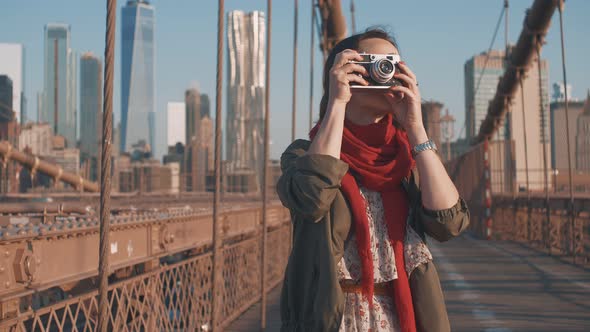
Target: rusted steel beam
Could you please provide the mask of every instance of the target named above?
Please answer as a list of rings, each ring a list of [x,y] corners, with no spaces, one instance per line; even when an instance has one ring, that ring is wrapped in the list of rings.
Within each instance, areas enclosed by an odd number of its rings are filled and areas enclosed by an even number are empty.
[[[99,220],[97,216],[61,216],[51,223],[30,223],[0,227],[0,264],[6,269],[0,275],[0,303],[23,292],[40,291],[96,276],[99,256],[98,244],[99,238]],[[172,212],[155,212],[121,216],[111,216],[110,241],[109,240],[110,272],[178,253],[211,246],[213,217],[211,210],[206,213],[191,211],[176,211]],[[220,212],[220,236],[229,240],[259,233],[259,229],[262,222],[262,213],[259,207],[229,211]],[[270,229],[289,222],[289,212],[280,203],[269,206],[268,212]]]
[[[42,160],[35,156],[23,153],[13,148],[9,142],[5,141],[0,141],[0,156],[5,159],[11,159],[29,168],[32,173],[39,172],[51,176],[57,181],[61,181],[71,185],[79,189],[82,187],[84,191],[91,192],[98,192],[99,187],[97,183],[88,180],[79,175],[64,171],[61,167]]]
[[[28,202],[24,203],[4,203],[0,204],[0,215],[9,214],[20,214],[43,213],[62,213],[66,214],[71,213],[82,214],[86,214],[92,211],[93,207],[87,204],[72,202],[72,204],[37,202]]]
[[[346,25],[346,20],[343,14],[341,0],[319,0],[318,5],[320,13],[322,33],[321,34],[322,37],[321,48],[326,58],[329,51],[340,41],[345,38],[347,30]]]
[[[486,139],[492,139],[493,134],[498,130],[506,114],[505,101],[514,98],[519,82],[519,78],[526,73],[529,69],[536,52],[537,42],[542,41],[548,30],[550,25],[552,16],[557,8],[558,0],[536,0],[533,4],[531,8],[527,10],[523,24],[523,28],[520,35],[517,43],[507,55],[506,61],[506,69],[497,86],[496,94],[490,103],[486,117],[480,127],[479,133],[472,144],[478,144],[482,142]]]

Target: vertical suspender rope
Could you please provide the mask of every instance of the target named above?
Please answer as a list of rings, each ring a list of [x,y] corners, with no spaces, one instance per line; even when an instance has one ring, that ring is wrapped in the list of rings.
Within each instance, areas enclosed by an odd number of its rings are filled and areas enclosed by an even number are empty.
[[[266,248],[267,244],[268,202],[268,175],[269,153],[270,128],[269,123],[269,118],[270,114],[269,109],[270,79],[271,42],[272,16],[272,0],[267,0],[267,28],[266,51],[265,80],[265,94],[264,119],[265,125],[264,134],[264,156],[263,179],[263,202],[262,206],[263,210],[262,230],[261,263],[261,290],[262,294],[261,305],[261,329],[264,330],[266,326],[266,305],[267,299],[266,278],[267,252]]]
[[[100,212],[99,245],[100,249],[99,254],[99,304],[98,308],[99,312],[97,331],[104,332],[108,331],[108,324],[110,312],[108,304],[109,247],[110,215],[111,168],[111,140],[113,92],[114,54],[115,44],[116,0],[107,0],[107,9],[105,43],[104,95],[102,137],[101,160],[101,173]]]
[[[563,24],[563,13],[564,1],[560,0],[558,8],[559,13],[560,31],[561,50],[562,60],[562,69],[564,89],[565,105],[566,128],[567,142],[568,166],[569,191],[570,205],[568,210],[570,214],[570,227],[571,243],[570,243],[573,255],[573,262],[575,263],[576,259],[576,255],[574,235],[574,225],[575,215],[573,210],[574,208],[573,183],[571,158],[570,139],[569,117],[568,104],[567,79],[566,74],[565,51]]]
[[[527,240],[530,240],[530,226],[529,228],[530,220],[530,190],[528,156],[527,131],[526,127],[525,112],[525,105],[524,88],[523,81],[524,71],[525,70],[521,69],[518,76],[521,95],[522,122],[524,140],[523,141],[524,145],[525,165],[526,189],[526,200],[527,214],[526,218],[527,228],[527,234],[526,236]]]
[[[311,131],[313,124],[313,108],[314,100],[313,102],[314,96],[314,69],[315,47],[315,27],[314,23],[316,14],[315,7],[315,0],[311,0],[311,6],[312,14],[311,21],[311,34],[310,57],[310,82],[309,117],[309,131]]]
[[[547,145],[546,128],[547,121],[543,99],[543,88],[542,75],[541,52],[540,52],[543,41],[542,36],[538,35],[536,37],[536,46],[538,70],[538,83],[540,103],[541,123],[542,136],[543,160],[544,191],[545,197],[545,219],[543,223],[543,243],[548,243],[544,240],[548,239],[548,231],[550,224],[550,213],[548,179]]]
[[[351,22],[352,34],[356,34],[356,26],[355,11],[354,0],[351,0],[350,6],[351,18]]]
[[[215,166],[214,170],[215,174],[215,182],[213,212],[213,247],[212,290],[212,314],[211,321],[212,330],[216,331],[217,326],[219,326],[219,319],[221,299],[221,288],[220,277],[222,274],[222,263],[220,255],[222,253],[221,242],[220,205],[221,167],[221,146],[222,142],[221,137],[221,131],[222,85],[223,61],[223,44],[224,22],[224,0],[218,0],[217,50],[216,89],[215,142]]]
[[[296,102],[297,80],[297,50],[298,28],[298,0],[294,0],[294,28],[293,51],[293,81],[292,104],[292,120],[291,137],[291,141],[294,141],[296,136]]]
[[[525,172],[527,200],[528,201],[530,197],[529,178],[528,151],[527,142],[527,133],[525,115],[525,107],[524,88],[523,81],[524,71],[520,70],[518,80],[519,78],[519,83],[521,95],[521,100],[522,118],[523,124],[522,122],[524,142],[525,164]]]

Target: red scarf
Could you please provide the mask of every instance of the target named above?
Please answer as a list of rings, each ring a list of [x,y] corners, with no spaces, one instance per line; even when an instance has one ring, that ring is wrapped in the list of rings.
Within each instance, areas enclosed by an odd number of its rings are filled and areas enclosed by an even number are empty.
[[[340,159],[349,164],[349,170],[342,180],[341,189],[351,208],[357,245],[362,267],[361,283],[364,295],[372,306],[374,286],[373,262],[370,241],[368,218],[366,214],[366,201],[362,198],[357,182],[351,173],[355,174],[363,186],[370,190],[379,192],[383,201],[384,215],[390,242],[393,248],[398,276],[393,282],[393,295],[401,328],[405,332],[415,332],[416,328],[412,298],[404,260],[404,239],[409,208],[408,197],[401,185],[402,179],[409,175],[414,163],[406,133],[393,125],[391,115],[388,115],[377,123],[359,126],[345,119]],[[310,133],[312,141],[319,129],[319,121]]]

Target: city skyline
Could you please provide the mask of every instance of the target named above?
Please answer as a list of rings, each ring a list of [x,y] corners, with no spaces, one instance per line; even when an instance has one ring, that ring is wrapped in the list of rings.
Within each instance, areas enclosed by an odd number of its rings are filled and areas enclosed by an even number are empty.
[[[38,116],[38,122],[48,122],[52,127],[56,135],[64,136],[67,147],[76,147],[77,143],[77,72],[77,57],[75,52],[71,46],[71,29],[70,25],[62,23],[49,23],[45,26],[44,43],[44,86],[42,94],[43,102],[41,112]]]
[[[453,8],[438,2],[395,4],[383,0],[376,1],[374,6],[356,6],[356,23],[358,31],[375,24],[382,24],[393,31],[398,40],[402,54],[420,79],[423,98],[442,101],[456,118],[455,131],[457,134],[464,122],[463,65],[467,59],[487,48],[503,1],[476,3],[465,0],[457,1]],[[159,158],[165,151],[165,111],[167,101],[182,100],[184,89],[193,81],[199,81],[202,92],[214,96],[215,86],[215,33],[211,27],[215,26],[216,2],[204,3],[196,10],[197,5],[192,1],[180,0],[171,6],[164,2],[156,2],[158,13],[158,27],[155,32],[158,41],[156,117],[158,145],[156,151]],[[67,22],[72,25],[73,48],[83,51],[90,50],[102,56],[104,41],[103,18],[105,8],[102,3],[81,4],[72,0],[56,0],[55,6],[42,3],[32,7],[19,2],[10,3],[3,5],[7,12],[27,11],[30,24],[19,29],[0,29],[0,42],[22,43],[26,50],[26,90],[29,102],[28,109],[32,118],[36,118],[37,101],[36,94],[40,91],[39,76],[43,71],[41,52],[43,44],[39,31],[48,21]],[[276,159],[290,141],[289,129],[290,107],[284,102],[291,99],[291,67],[284,64],[292,62],[292,4],[274,8],[271,74],[271,157]],[[590,71],[586,56],[590,47],[584,40],[590,29],[583,25],[584,13],[590,11],[590,2],[571,0],[565,6],[564,23],[567,52],[568,81],[573,87],[573,97],[581,99],[590,85],[585,74]],[[309,5],[301,3],[299,10],[299,53],[297,137],[306,138],[309,113]],[[556,12],[547,36],[547,43],[541,55],[551,63],[549,77],[551,83],[561,80],[559,34]],[[509,41],[514,43],[521,29],[524,11],[533,1],[510,3],[509,30]],[[121,121],[120,82],[120,32],[117,32],[114,103],[115,125]],[[246,3],[231,1],[226,2],[227,11],[238,9],[246,11],[265,10],[266,1],[257,0]],[[321,88],[321,54],[316,50],[314,121],[316,120]],[[0,25],[19,26],[18,15],[7,15]],[[445,29],[432,28],[434,21],[446,23]],[[504,38],[499,36],[494,48],[503,48]],[[346,18],[350,34],[350,13],[345,11]],[[224,118],[227,105],[224,98],[222,108]],[[399,11],[417,15],[396,15]],[[117,29],[122,29],[118,18]],[[425,37],[430,43],[422,43]],[[374,11],[376,6],[383,10]],[[481,23],[473,26],[474,21]]]
[[[185,136],[185,102],[168,102],[167,107],[167,146],[173,146],[178,143],[186,145]]]
[[[100,135],[102,135],[101,129],[102,113],[102,63],[98,57],[91,53],[84,53],[80,60],[80,132],[85,134],[80,136],[80,150],[88,156],[97,157],[100,150]]]
[[[265,51],[266,34],[264,13],[257,11],[247,13],[238,10],[227,13],[227,47],[228,53],[227,62],[228,66],[226,91],[227,111],[225,130],[226,136],[226,153],[225,157],[232,169],[247,169],[262,175],[263,162],[264,124]]]
[[[133,145],[142,140],[149,143],[153,152],[155,148],[155,121],[154,117],[155,107],[155,42],[154,38],[155,20],[155,9],[147,1],[137,0],[130,0],[121,10],[121,84],[121,144],[120,148],[122,152],[131,152]]]
[[[0,75],[7,75],[13,81],[13,103],[12,107],[16,114],[17,120],[20,124],[27,116],[26,111],[26,93],[24,89],[25,85],[25,49],[23,45],[18,43],[4,43],[0,42]]]

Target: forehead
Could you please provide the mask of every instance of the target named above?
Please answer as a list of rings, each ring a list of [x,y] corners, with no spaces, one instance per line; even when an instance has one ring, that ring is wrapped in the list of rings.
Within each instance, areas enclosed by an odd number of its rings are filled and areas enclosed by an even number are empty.
[[[379,38],[370,38],[359,41],[359,52],[364,53],[387,54],[399,54],[399,53],[396,47],[392,45],[389,41]]]

